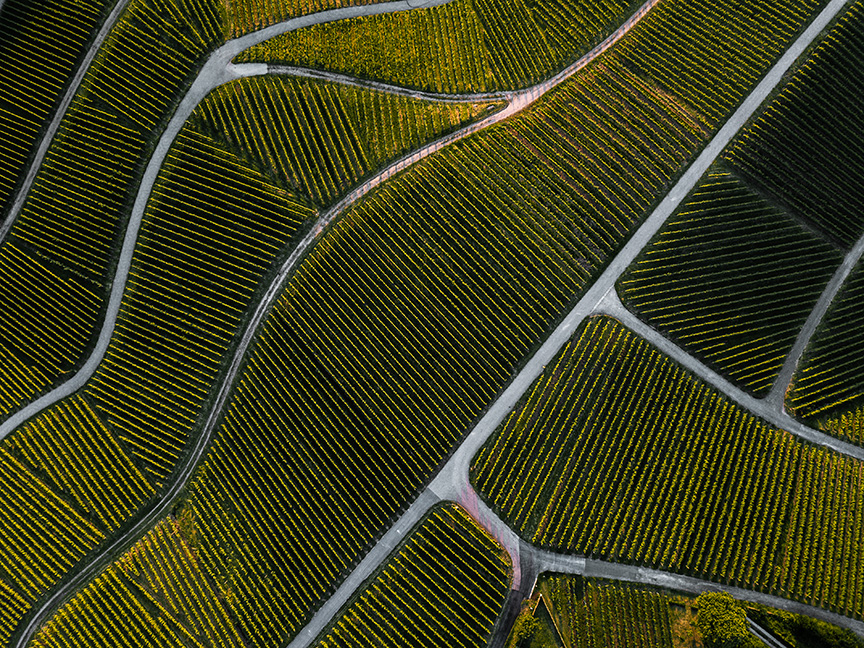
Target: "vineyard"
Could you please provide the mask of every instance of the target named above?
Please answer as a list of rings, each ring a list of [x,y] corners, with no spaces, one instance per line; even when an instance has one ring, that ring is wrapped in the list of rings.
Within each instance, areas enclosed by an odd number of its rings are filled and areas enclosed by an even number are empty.
[[[864,313],[861,306],[864,301],[864,265],[859,263],[838,294],[798,365],[792,387],[787,394],[786,407],[795,415],[829,433],[859,444],[864,443],[864,373],[861,360],[864,349]]]
[[[26,611],[67,571],[123,522],[126,517],[151,496],[153,488],[105,427],[87,400],[77,395],[31,421],[0,447],[0,461],[3,476],[0,497],[0,551],[5,558],[0,573],[0,643],[5,644]]]
[[[552,641],[542,644],[538,632],[533,643],[523,643],[524,648],[538,648],[562,644],[571,648],[673,648],[669,596],[651,590],[641,589],[615,582],[552,574],[542,574],[538,579],[532,599],[537,598],[532,614],[541,628],[544,624],[553,635]]]
[[[773,197],[792,212],[844,248],[851,247],[864,232],[864,56],[864,3],[853,3],[838,24],[797,72],[764,114],[739,140],[726,156],[737,172],[762,193]]]
[[[864,472],[860,462],[796,440],[745,413],[613,320],[599,316],[588,320],[480,453],[472,467],[472,482],[490,503],[521,535],[544,547],[687,574],[789,597],[860,619],[864,611],[864,561],[862,555]]]
[[[583,54],[617,27],[634,9],[633,3],[625,0],[604,0],[600,2],[541,0],[537,2],[486,0],[454,0],[440,7],[361,18],[318,25],[283,35],[249,49],[237,60],[309,66],[436,92],[461,93],[523,88],[541,81]]]
[[[82,646],[122,646],[130,648],[183,648],[187,646],[219,646],[223,648],[241,648],[244,644],[234,627],[223,600],[224,594],[213,588],[194,551],[182,534],[182,522],[170,518],[160,522],[153,530],[66,605],[35,635],[31,644],[35,648],[76,648]]]
[[[227,16],[227,28],[234,38],[261,29],[270,25],[296,17],[338,8],[367,5],[381,0],[225,0],[225,9]]]
[[[307,197],[320,206],[328,205],[366,176],[386,163],[483,115],[497,104],[435,103],[353,87],[285,77],[264,77],[245,79],[219,87],[197,109],[192,119],[196,129],[226,143],[263,171],[272,173],[275,181]]]
[[[508,584],[510,564],[508,554],[461,509],[452,504],[434,510],[396,554],[390,558],[376,578],[340,616],[317,644],[317,648],[365,647],[372,645],[383,647],[420,646],[426,648],[484,648],[503,604]]]
[[[7,0],[0,15],[0,224],[6,215],[29,160],[37,145],[37,140],[49,122],[84,52],[113,4],[113,0],[85,3],[68,0],[48,0],[37,3],[26,0]]]
[[[719,165],[708,172],[693,193],[617,283],[622,300],[634,313],[756,397],[767,395],[797,336],[826,283],[842,260],[841,254],[824,240],[801,226]]]
[[[182,14],[166,4],[169,0],[134,0],[95,58],[46,155],[24,207],[0,250],[0,311],[10,314],[0,337],[0,355],[15,357],[2,371],[17,391],[3,396],[3,412],[12,412],[70,373],[85,357],[100,317],[115,252],[145,162],[170,108],[202,57],[222,38],[216,9],[200,0],[186,0],[176,3]]]

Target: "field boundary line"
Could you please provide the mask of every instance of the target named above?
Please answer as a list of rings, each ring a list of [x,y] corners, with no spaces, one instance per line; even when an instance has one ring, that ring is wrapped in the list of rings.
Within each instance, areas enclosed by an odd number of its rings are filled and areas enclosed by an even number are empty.
[[[39,145],[33,158],[30,162],[27,173],[3,222],[0,226],[0,244],[3,243],[12,226],[17,219],[30,192],[38,172],[74,97],[78,90],[96,55],[119,20],[130,0],[117,0],[114,7],[106,18],[77,69],[61,101],[57,106],[48,127],[41,137]],[[0,0],[0,12],[2,10],[5,0]]]

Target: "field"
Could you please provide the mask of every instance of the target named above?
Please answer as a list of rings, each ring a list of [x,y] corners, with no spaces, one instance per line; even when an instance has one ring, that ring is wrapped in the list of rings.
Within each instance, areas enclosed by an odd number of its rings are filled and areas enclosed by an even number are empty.
[[[864,132],[860,117],[864,108],[864,6],[857,1],[803,66],[796,73],[767,111],[737,142],[725,158],[754,188],[772,197],[811,226],[845,248],[851,247],[864,232]]]
[[[166,116],[188,78],[206,52],[222,37],[216,9],[200,0],[182,0],[173,10],[164,4],[168,0],[134,0],[92,64],[48,151],[23,209],[0,250],[0,311],[11,314],[0,338],[0,355],[13,358],[2,370],[11,387],[0,403],[0,416],[15,410],[75,370],[90,348],[114,265],[113,259],[144,164]]]
[[[572,576],[543,574],[539,577],[532,599],[536,598],[533,617],[553,631],[552,641],[544,643],[537,640],[515,644],[515,648],[602,648],[606,647],[625,648],[673,648],[670,607],[670,597],[651,590],[641,589],[618,583]]]
[[[79,62],[113,4],[113,0],[85,3],[68,0],[51,0],[35,3],[24,0],[6,0],[0,18],[0,224],[4,220],[29,161],[38,145],[37,141],[50,121]]]
[[[79,593],[64,607],[35,635],[31,644],[35,648],[70,648],[82,646],[123,646],[129,648],[183,648],[189,646],[219,646],[223,648],[240,648],[245,644],[234,628],[223,600],[223,593],[213,588],[193,549],[181,535],[181,522],[172,519],[162,521],[127,553]]]
[[[842,260],[840,252],[759,195],[718,164],[703,179],[689,198],[617,283],[620,296],[629,309],[745,390],[759,397],[767,395],[799,332],[826,283]]]
[[[231,33],[232,37],[237,37],[285,20],[317,12],[344,7],[370,5],[374,0],[225,0],[226,22],[226,29]]]
[[[687,373],[612,319],[600,317],[589,319],[533,388],[532,392],[476,457],[471,481],[496,510],[525,537],[543,547],[677,572],[780,595],[860,618],[864,612],[862,541],[864,470],[860,462],[802,442],[755,419]]]
[[[800,362],[786,399],[786,406],[794,415],[834,435],[858,444],[864,443],[864,373],[861,360],[864,349],[864,313],[861,306],[864,301],[864,264],[859,263],[836,297]]]
[[[273,174],[274,181],[308,198],[321,207],[327,206],[366,176],[393,160],[487,113],[499,105],[492,102],[472,103],[439,103],[377,92],[361,88],[287,77],[255,77],[224,85],[206,97],[191,120],[196,129],[226,143],[263,172]]]
[[[390,558],[376,578],[359,594],[359,598],[338,616],[334,624],[317,643],[317,648],[422,646],[428,648],[485,647],[507,593],[510,564],[506,552],[461,509],[454,505],[446,505],[433,511],[425,522],[414,532],[396,555]]]
[[[318,25],[274,38],[243,53],[238,60],[314,67],[436,92],[456,93],[479,92],[527,87],[548,77],[583,54],[622,23],[634,8],[633,3],[622,0],[605,0],[595,3],[555,0],[499,2],[495,0],[454,0],[444,6]]]

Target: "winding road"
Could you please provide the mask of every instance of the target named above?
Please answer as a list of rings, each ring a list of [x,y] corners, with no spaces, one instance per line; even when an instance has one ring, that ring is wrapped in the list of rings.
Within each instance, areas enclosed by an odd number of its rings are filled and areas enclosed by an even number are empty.
[[[469,483],[468,470],[472,458],[501,423],[587,316],[599,313],[614,315],[641,334],[646,327],[633,315],[628,317],[613,289],[618,278],[654,236],[716,158],[781,81],[785,73],[846,4],[847,0],[831,0],[727,121],[686,172],[490,408],[423,493],[394,524],[290,644],[290,648],[308,647],[360,587],[367,581],[432,506],[441,501],[457,501],[506,548],[513,559],[514,571],[506,617],[499,623],[493,645],[508,633],[512,617],[540,571],[555,571],[628,580],[688,591],[723,589],[738,597],[816,616],[850,628],[864,636],[864,627],[860,622],[792,601],[653,570],[540,551],[526,544],[484,504]],[[625,24],[584,57],[549,80],[523,91],[474,98],[507,100],[504,109],[397,160],[357,188],[326,212],[292,253],[260,301],[242,337],[202,431],[167,492],[141,514],[137,522],[64,583],[31,614],[15,645],[23,648],[46,618],[165,515],[202,457],[253,336],[292,270],[326,227],[348,207],[394,175],[444,147],[520,112],[585,66],[623,37],[659,0],[649,0]],[[231,41],[212,53],[167,126],[146,169],[126,231],[105,319],[94,351],[73,378],[14,415],[0,427],[0,439],[30,417],[82,387],[100,364],[114,329],[146,203],[171,144],[198,103],[216,87],[239,78],[270,73],[269,66],[261,64],[232,65],[231,60],[241,51],[282,33],[324,22],[445,4],[448,0],[405,0],[326,11],[290,20]],[[711,371],[667,342],[665,352],[707,380],[754,413],[787,429],[798,426],[792,433],[864,460],[864,451],[795,423],[788,415],[771,410],[770,404],[736,392],[732,386]],[[309,72],[305,75],[334,80],[334,76]]]

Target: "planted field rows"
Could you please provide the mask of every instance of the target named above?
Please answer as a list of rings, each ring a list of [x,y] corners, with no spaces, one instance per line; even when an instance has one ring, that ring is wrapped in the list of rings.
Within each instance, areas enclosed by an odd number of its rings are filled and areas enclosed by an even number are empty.
[[[182,522],[170,518],[162,521],[127,553],[78,594],[35,635],[31,644],[35,648],[76,648],[80,646],[122,646],[130,648],[184,648],[188,646],[220,646],[224,648],[241,648],[244,644],[234,627],[223,601],[224,594],[212,586],[194,551],[182,534]]]
[[[104,361],[83,393],[56,404],[7,438],[2,447],[14,463],[15,475],[6,482],[6,489],[21,489],[23,494],[3,498],[0,525],[7,530],[5,555],[21,555],[23,559],[3,567],[0,577],[10,597],[28,602],[26,608],[3,607],[10,615],[2,627],[7,637],[27,607],[89,551],[126,521],[168,478],[183,453],[190,434],[205,412],[203,407],[263,277],[274,270],[275,261],[314,212],[200,134],[184,130],[170,154],[148,206],[118,323]],[[69,529],[91,529],[85,537],[40,532],[58,523],[56,509],[66,511]]]
[[[492,103],[466,104],[429,102],[352,87],[283,77],[266,77],[245,79],[221,86],[200,105],[192,120],[196,129],[226,143],[264,171],[275,175],[275,181],[309,198],[319,206],[326,206],[372,172],[388,162],[486,114]]]
[[[737,141],[725,157],[753,187],[773,198],[840,246],[848,249],[864,232],[864,88],[864,3],[858,1],[853,4],[760,118]]]
[[[289,19],[322,11],[354,6],[361,6],[380,2],[380,0],[225,0],[226,30],[231,33],[234,38]]]
[[[612,55],[513,120],[430,157],[371,194],[336,223],[295,272],[264,325],[240,377],[208,456],[191,482],[188,496],[202,559],[226,595],[243,633],[262,645],[289,641],[321,600],[339,584],[376,537],[421,488],[512,375],[514,369],[579,295],[708,135],[693,111],[631,73]],[[690,64],[669,51],[668,67]],[[704,32],[706,50],[714,37]]]
[[[654,591],[637,588],[622,584],[583,578],[579,576],[568,576],[545,574],[540,576],[536,588],[542,593],[549,618],[567,646],[578,648],[603,648],[609,646],[636,648],[673,648],[673,639],[670,624],[670,606],[669,597]],[[535,612],[534,616],[539,620],[543,617]]]
[[[521,535],[544,547],[692,575],[791,598],[860,619],[864,610],[864,561],[862,555],[864,468],[859,462],[800,441],[755,419],[674,364],[614,320],[597,316],[586,323],[534,387],[532,392],[478,455],[472,468],[472,483]]]
[[[202,0],[183,0],[173,5],[166,0],[134,0],[94,60],[51,145],[21,213],[3,243],[0,260],[0,311],[10,314],[0,337],[0,355],[15,357],[3,368],[16,392],[2,397],[0,416],[16,410],[65,377],[81,363],[95,335],[117,245],[150,147],[186,79],[207,51],[222,37],[216,9]],[[69,325],[67,330],[59,329],[58,312]]]
[[[633,3],[622,0],[605,0],[595,3],[542,0],[538,2],[485,0],[454,0],[446,5],[414,11],[360,18],[315,26],[283,35],[249,49],[238,59],[244,61],[310,66],[435,92],[462,93],[524,88],[547,78],[585,53],[622,23],[633,10]]]
[[[460,508],[449,504],[434,510],[399,551],[386,562],[382,570],[317,643],[318,648],[363,648],[370,645],[383,647],[420,646],[427,648],[485,648],[507,593],[511,567],[509,555]]]
[[[11,206],[17,188],[26,172],[28,163],[38,145],[38,139],[50,121],[76,68],[115,0],[82,3],[71,0],[48,0],[36,3],[25,0],[7,0],[0,15],[0,224]]]
[[[797,335],[842,257],[839,251],[760,196],[718,164],[707,173],[694,192],[619,280],[618,287],[622,300],[633,312],[742,388],[760,398],[768,393]]]
[[[798,366],[791,389],[787,392],[786,407],[796,416],[834,435],[859,444],[864,443],[864,367],[862,361],[864,348],[864,264],[859,264],[848,278],[816,332]]]

